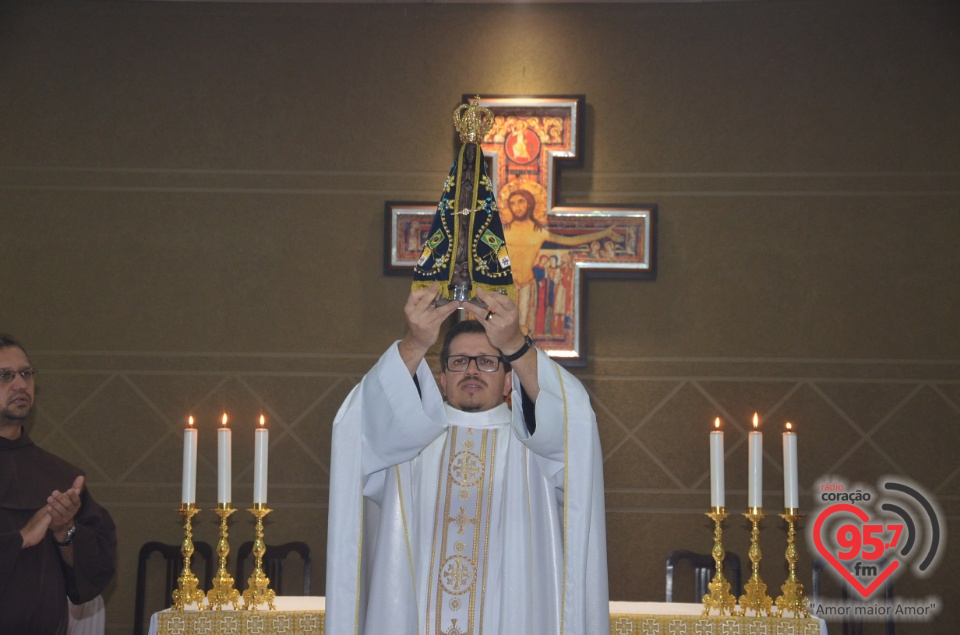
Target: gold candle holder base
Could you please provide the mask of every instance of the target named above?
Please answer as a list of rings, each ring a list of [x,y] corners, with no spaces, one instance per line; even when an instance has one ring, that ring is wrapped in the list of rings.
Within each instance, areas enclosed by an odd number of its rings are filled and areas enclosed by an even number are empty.
[[[217,552],[219,559],[219,568],[214,578],[212,587],[207,595],[208,609],[219,610],[231,603],[234,609],[239,609],[240,592],[234,587],[234,579],[228,572],[226,567],[227,559],[230,549],[228,539],[228,517],[236,511],[228,504],[219,504],[215,511],[220,518],[220,534],[217,546]]]
[[[775,603],[781,617],[809,618],[809,599],[804,596],[802,583],[798,580],[796,573],[796,565],[799,559],[798,551],[796,545],[796,539],[795,524],[802,516],[797,508],[787,508],[784,513],[779,515],[788,523],[787,548],[785,554],[789,569],[788,578],[781,588],[782,594],[776,599]]]
[[[265,603],[270,610],[275,610],[274,600],[276,596],[275,591],[269,588],[270,581],[262,569],[262,560],[266,550],[264,541],[263,518],[272,511],[265,504],[255,503],[253,508],[248,510],[256,518],[255,537],[253,548],[254,562],[254,569],[247,582],[247,589],[243,592],[244,608],[253,611],[258,610],[258,606]]]
[[[205,596],[203,590],[198,588],[199,581],[191,569],[191,560],[194,549],[192,538],[192,519],[200,510],[193,504],[183,504],[179,510],[184,519],[184,539],[181,546],[181,552],[183,556],[183,565],[181,573],[178,579],[178,586],[172,593],[173,609],[183,611],[187,605],[195,604],[201,608]]]
[[[714,523],[714,545],[711,553],[715,561],[715,576],[708,586],[710,592],[701,598],[704,605],[703,615],[708,615],[714,610],[718,611],[719,615],[733,615],[736,604],[736,599],[730,592],[730,585],[723,576],[723,563],[725,552],[722,542],[722,524],[727,515],[724,507],[713,507],[711,512],[706,514]]]
[[[739,615],[747,615],[748,611],[752,611],[758,616],[773,616],[772,609],[773,601],[766,592],[766,586],[760,575],[760,563],[762,555],[759,544],[759,523],[764,517],[761,507],[752,507],[749,512],[743,515],[752,523],[751,538],[751,543],[748,554],[752,565],[752,575],[744,586],[745,593],[739,599]]]

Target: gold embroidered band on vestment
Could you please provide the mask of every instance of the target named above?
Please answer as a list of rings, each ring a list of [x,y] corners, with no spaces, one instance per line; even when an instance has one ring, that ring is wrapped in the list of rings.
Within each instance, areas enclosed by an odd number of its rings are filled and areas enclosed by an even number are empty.
[[[428,599],[427,635],[479,635],[477,626],[483,611],[484,592],[480,583],[486,574],[488,531],[492,498],[496,440],[497,432],[452,426],[445,444],[437,503],[437,513],[431,562],[432,581]],[[436,616],[431,625],[430,615]]]

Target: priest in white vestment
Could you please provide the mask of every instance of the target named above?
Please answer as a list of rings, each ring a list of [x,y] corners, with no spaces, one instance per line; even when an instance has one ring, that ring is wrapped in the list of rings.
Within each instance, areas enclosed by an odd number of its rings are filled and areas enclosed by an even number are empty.
[[[345,401],[333,425],[327,561],[325,632],[331,635],[608,635],[609,615],[602,466],[596,419],[583,386],[521,333],[518,308],[508,297],[478,289],[477,295],[488,306],[456,301],[436,306],[437,287],[412,291],[405,307],[407,330],[402,340],[392,345]],[[459,307],[476,317],[451,326],[441,350],[440,387],[423,356],[438,339],[442,323]]]

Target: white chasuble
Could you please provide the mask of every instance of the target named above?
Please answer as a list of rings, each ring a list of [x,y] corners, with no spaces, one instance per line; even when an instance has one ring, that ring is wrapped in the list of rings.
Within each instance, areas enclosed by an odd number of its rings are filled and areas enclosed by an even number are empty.
[[[418,370],[419,393],[394,344],[351,393],[334,422],[328,531],[325,632],[332,635],[397,633],[415,635],[590,635],[609,632],[602,466],[596,422],[585,391],[577,380],[538,350],[540,392],[535,407],[535,432],[530,434],[519,406],[512,412],[505,404],[481,413],[465,413],[446,405],[426,362]],[[514,377],[514,401],[520,403],[519,383]]]

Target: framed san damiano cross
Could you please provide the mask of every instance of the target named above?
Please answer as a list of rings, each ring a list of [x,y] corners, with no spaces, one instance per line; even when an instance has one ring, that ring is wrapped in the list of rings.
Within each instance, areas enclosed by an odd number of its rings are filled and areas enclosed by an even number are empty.
[[[563,206],[556,204],[561,166],[582,166],[584,96],[480,97],[480,105],[494,112],[494,125],[481,144],[504,230],[523,330],[531,335],[539,348],[566,365],[585,365],[586,301],[587,284],[590,278],[655,278],[655,246],[657,205],[589,205]],[[436,203],[404,203],[388,201],[385,205],[385,274],[409,276],[420,257],[436,208]]]

